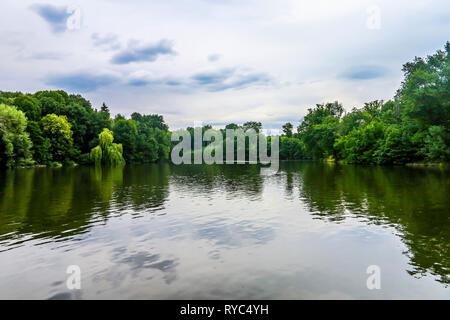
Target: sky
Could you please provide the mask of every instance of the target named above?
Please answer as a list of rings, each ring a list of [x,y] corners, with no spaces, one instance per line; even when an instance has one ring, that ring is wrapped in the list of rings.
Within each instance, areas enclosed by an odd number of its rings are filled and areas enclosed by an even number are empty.
[[[172,130],[200,122],[218,127],[232,122],[261,121],[265,129],[278,129],[288,121],[297,126],[307,110],[319,103],[340,101],[347,111],[376,99],[388,100],[393,97],[402,80],[402,65],[416,57],[432,54],[450,40],[450,2],[446,0],[381,0],[377,1],[355,0],[326,1],[280,0],[137,0],[55,1],[1,0],[0,39],[0,90],[30,92],[41,90],[63,89],[70,93],[83,94],[97,109],[105,101],[113,115],[119,113],[128,116],[135,111],[145,114],[162,114]]]

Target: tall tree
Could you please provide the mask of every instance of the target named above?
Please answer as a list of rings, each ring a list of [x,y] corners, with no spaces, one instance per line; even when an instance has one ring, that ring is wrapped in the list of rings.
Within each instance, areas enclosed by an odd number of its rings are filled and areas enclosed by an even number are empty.
[[[289,138],[292,137],[293,131],[292,133],[293,127],[292,123],[288,122],[282,126],[283,131],[285,136]]]
[[[4,166],[11,167],[32,164],[32,159],[30,149],[32,144],[28,134],[26,131],[27,121],[25,114],[21,111],[12,106],[9,106],[4,104],[0,104],[0,164]]]
[[[40,122],[42,133],[45,138],[49,139],[50,145],[50,150],[54,161],[64,162],[71,159],[70,158],[73,151],[73,142],[71,126],[66,117],[67,116],[58,116],[55,114],[49,114],[42,118]]]
[[[243,127],[244,131],[251,129],[255,130],[256,133],[258,133],[262,130],[262,126],[261,122],[251,121],[247,122],[245,122],[242,127]]]

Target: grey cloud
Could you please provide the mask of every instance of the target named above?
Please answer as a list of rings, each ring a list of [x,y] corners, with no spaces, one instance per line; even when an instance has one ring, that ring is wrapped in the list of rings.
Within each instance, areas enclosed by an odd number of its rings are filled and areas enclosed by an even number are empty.
[[[210,54],[208,57],[208,61],[213,62],[214,62],[218,61],[221,57],[221,55],[219,54]]]
[[[170,77],[151,79],[144,77],[138,77],[128,81],[128,85],[139,87],[149,85],[157,86],[180,87],[186,88],[190,91],[194,91],[200,89],[205,89],[208,91],[223,91],[229,89],[243,89],[250,86],[263,85],[269,84],[272,80],[270,76],[264,73],[244,72],[237,68],[226,68],[224,69],[197,73],[186,79],[180,78],[172,78]]]
[[[166,39],[162,39],[157,43],[144,45],[140,46],[140,45],[134,43],[130,43],[127,48],[119,52],[113,56],[111,62],[115,64],[126,64],[134,62],[152,62],[156,60],[160,55],[174,55],[176,54],[173,48],[173,42]]]
[[[254,85],[268,85],[271,81],[271,77],[264,73],[260,73],[248,72],[244,73],[237,69],[223,69],[217,71],[200,73],[194,74],[191,78],[198,85],[204,87],[209,91],[223,91],[229,89],[242,89]]]
[[[137,79],[132,79],[128,81],[128,85],[139,87],[149,85],[168,86],[173,87],[177,86],[181,86],[186,83],[182,80],[173,79],[169,78],[151,79],[139,78],[135,78]]]
[[[382,67],[378,66],[357,66],[359,67],[354,67],[347,70],[340,75],[340,77],[351,80],[364,80],[380,78],[386,75],[387,71]]]
[[[214,85],[222,83],[227,79],[233,75],[235,71],[234,69],[223,69],[221,70],[209,72],[198,73],[192,76],[192,79],[202,85]]]
[[[35,4],[31,6],[31,9],[44,19],[51,27],[53,32],[57,33],[60,32],[64,32],[67,28],[67,24],[66,26],[67,20],[71,14],[67,12],[67,6],[55,6],[47,4]]]
[[[31,54],[29,57],[30,59],[41,60],[62,60],[66,55],[66,54],[55,52],[36,52],[38,53]]]
[[[103,75],[93,74],[85,72],[79,72],[77,73],[62,75],[53,75],[49,76],[46,80],[46,84],[49,85],[70,90],[72,91],[85,92],[94,91],[101,87],[107,86],[119,80],[115,77],[110,75]]]

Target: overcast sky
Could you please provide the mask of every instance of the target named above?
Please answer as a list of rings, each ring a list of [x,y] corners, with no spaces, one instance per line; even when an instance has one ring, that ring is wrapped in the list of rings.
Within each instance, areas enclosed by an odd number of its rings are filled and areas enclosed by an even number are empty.
[[[1,0],[0,39],[0,90],[32,92],[45,89],[63,89],[71,93],[80,93],[91,101],[95,108],[105,101],[113,113],[128,115],[134,112],[163,114],[171,129],[193,125],[194,121],[220,126],[229,122],[241,123],[252,120],[261,121],[265,128],[279,128],[288,120],[296,125],[309,107],[318,103],[339,100],[347,110],[371,100],[392,98],[402,79],[401,65],[417,56],[432,54],[450,39],[450,0],[391,0],[387,1],[343,0],[339,1],[265,0],[143,0],[50,1]]]

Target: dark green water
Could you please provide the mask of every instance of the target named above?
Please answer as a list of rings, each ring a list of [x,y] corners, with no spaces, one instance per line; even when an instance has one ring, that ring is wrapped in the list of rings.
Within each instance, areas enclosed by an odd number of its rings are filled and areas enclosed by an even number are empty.
[[[450,172],[441,169],[347,166],[301,162],[283,162],[278,175],[262,176],[256,165],[176,166],[161,164],[142,166],[128,166],[122,169],[97,169],[90,167],[51,169],[22,169],[0,173],[0,298],[44,299],[51,298],[221,299],[400,298],[450,298]],[[69,290],[66,285],[66,267],[77,264],[81,269],[81,290]],[[381,270],[381,290],[368,290],[366,269],[369,265],[378,265]]]

